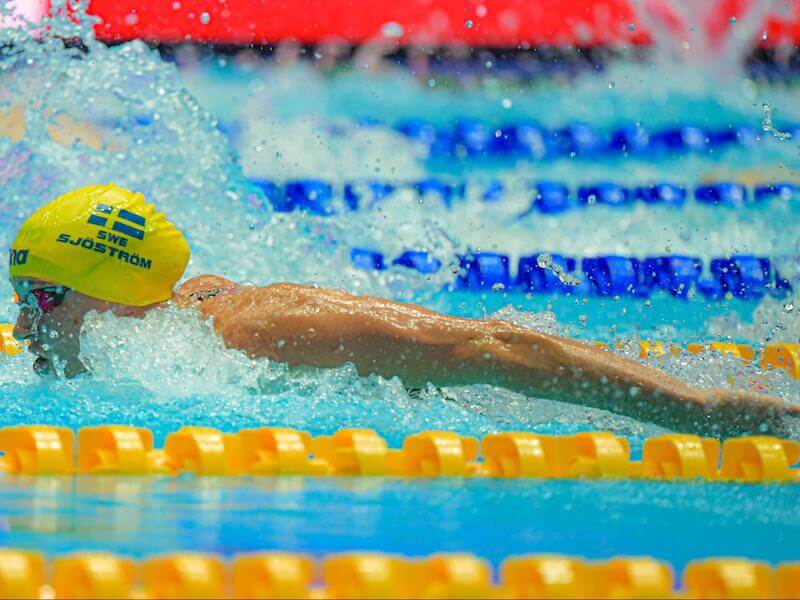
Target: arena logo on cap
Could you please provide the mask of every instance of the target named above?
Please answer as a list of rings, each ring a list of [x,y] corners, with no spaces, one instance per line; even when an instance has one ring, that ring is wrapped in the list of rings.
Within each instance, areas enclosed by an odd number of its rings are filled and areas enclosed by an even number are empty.
[[[10,249],[9,254],[9,266],[21,266],[27,263],[29,253],[29,249]]]
[[[144,229],[146,224],[146,219],[140,215],[121,208],[117,210],[116,219],[111,219],[115,209],[111,206],[106,204],[97,204],[93,210],[97,213],[103,214],[91,214],[87,221],[91,225],[108,228],[118,233],[135,238],[143,241],[145,233]]]

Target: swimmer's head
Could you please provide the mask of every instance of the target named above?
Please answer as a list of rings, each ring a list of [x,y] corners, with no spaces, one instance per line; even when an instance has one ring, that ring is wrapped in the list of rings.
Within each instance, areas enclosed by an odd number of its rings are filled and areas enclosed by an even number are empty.
[[[173,287],[182,275],[189,259],[189,248],[181,233],[151,204],[147,204],[142,194],[110,184],[84,187],[60,196],[34,212],[23,224],[10,250],[10,276],[32,278],[54,282],[91,297],[110,302],[134,306],[144,306],[164,301],[171,297]]]
[[[57,370],[70,377],[84,370],[78,358],[80,329],[86,314],[92,310],[100,312],[111,310],[121,315],[138,313],[150,306],[170,299],[174,286],[182,275],[189,259],[189,248],[181,233],[140,194],[109,184],[81,188],[59,197],[39,209],[24,222],[10,250],[10,278],[20,302],[20,312],[14,336],[30,341],[29,349],[39,357],[35,366],[38,372]]]

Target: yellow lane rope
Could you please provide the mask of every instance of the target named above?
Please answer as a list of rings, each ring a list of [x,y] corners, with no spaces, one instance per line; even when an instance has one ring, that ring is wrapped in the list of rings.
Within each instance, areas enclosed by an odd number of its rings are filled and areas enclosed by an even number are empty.
[[[774,568],[763,562],[732,558],[692,561],[683,571],[678,588],[670,565],[648,557],[621,557],[591,562],[575,557],[555,555],[524,555],[507,558],[501,565],[496,580],[489,562],[468,553],[436,554],[419,559],[380,553],[352,553],[329,555],[316,562],[308,555],[283,552],[264,552],[237,555],[228,563],[215,554],[193,553],[168,554],[136,561],[109,553],[80,553],[58,557],[48,564],[41,553],[8,549],[0,551],[0,598],[306,598],[329,599],[376,598],[498,598],[796,598],[800,597],[800,563],[783,563]]]
[[[800,469],[791,468],[800,460],[800,443],[767,436],[733,438],[723,441],[684,434],[668,434],[646,439],[640,461],[631,460],[629,440],[607,432],[585,432],[572,435],[554,436],[525,432],[490,433],[481,440],[447,431],[426,431],[406,437],[401,449],[391,449],[377,433],[368,429],[341,429],[332,435],[314,437],[303,431],[278,427],[247,428],[233,434],[206,427],[187,426],[167,435],[163,449],[155,449],[151,430],[118,424],[81,428],[76,437],[72,429],[48,426],[21,426],[0,428],[0,473],[32,475],[113,474],[124,475],[176,475],[189,472],[199,476],[280,475],[331,476],[448,477],[534,478],[547,479],[626,479],[764,483],[769,482],[800,482]]]

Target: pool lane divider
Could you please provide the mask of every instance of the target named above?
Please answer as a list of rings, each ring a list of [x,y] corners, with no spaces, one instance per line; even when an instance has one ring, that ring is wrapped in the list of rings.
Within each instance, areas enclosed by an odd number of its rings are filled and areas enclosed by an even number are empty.
[[[458,256],[457,276],[444,287],[446,291],[535,293],[579,296],[647,298],[656,294],[664,293],[680,299],[687,299],[693,294],[698,294],[708,301],[736,299],[751,301],[759,300],[768,294],[775,297],[783,297],[793,290],[793,285],[774,268],[769,258],[750,255],[740,255],[710,259],[707,270],[699,257],[672,255],[641,258],[612,255],[604,255],[579,259],[546,252],[538,252],[518,258],[516,277],[511,271],[511,257],[506,254],[490,252],[472,252]],[[384,271],[394,264],[428,275],[438,272],[442,267],[442,262],[424,250],[407,250],[391,261],[379,251],[365,248],[351,248],[350,255],[352,265],[363,270]]]
[[[767,293],[781,295],[792,289],[791,283],[773,267],[768,257],[740,255],[710,259],[706,269],[701,258],[681,255],[653,256],[644,258],[604,255],[579,259],[551,252],[552,263],[575,280],[570,284],[539,262],[540,252],[520,257],[516,277],[510,271],[511,256],[501,253],[471,252],[458,257],[460,272],[448,288],[473,291],[516,290],[528,293],[566,293],[574,295],[619,295],[643,297],[662,291],[683,299],[694,289],[710,301],[732,297],[755,301]],[[530,184],[531,204],[517,218],[526,218],[533,213],[552,214],[593,205],[625,207],[637,200],[676,207],[684,204],[688,193],[682,186],[664,183],[634,188],[611,182],[605,182],[579,187],[573,195],[564,184],[539,180]],[[253,180],[277,212],[301,211],[326,216],[378,205],[403,186],[392,183],[375,181],[360,185],[348,183],[334,195],[334,185],[318,180],[305,179],[280,184],[270,181]],[[800,197],[799,187],[793,183],[766,183],[753,187],[751,203],[748,188],[738,183],[723,182],[696,186],[694,194],[698,202],[716,206],[740,207],[766,205],[763,200],[779,197],[785,201]],[[411,248],[392,258],[373,248],[353,247],[350,262],[359,269],[382,271],[396,264],[428,275],[437,272],[443,267],[441,260],[420,248]],[[458,202],[467,196],[467,183],[452,184],[434,178],[409,184],[421,198],[437,198],[450,209],[458,211]],[[503,183],[496,181],[489,184],[482,196],[485,202],[497,202],[504,197]]]
[[[640,258],[609,255],[577,259],[554,253],[551,260],[564,272],[577,279],[578,285],[568,285],[550,270],[539,265],[537,258],[541,252],[520,258],[516,278],[510,274],[510,255],[485,252],[472,252],[459,257],[461,272],[449,287],[474,291],[511,288],[528,293],[567,293],[577,295],[623,295],[643,297],[662,290],[682,299],[694,288],[709,300],[733,297],[752,300],[761,298],[767,292],[781,294],[792,288],[790,282],[773,269],[769,258],[750,255],[740,255],[711,259],[708,265],[710,277],[702,278],[703,261],[696,257],[675,255]],[[404,185],[394,183],[374,181],[361,184],[348,183],[334,193],[334,185],[320,180],[304,179],[279,184],[272,181],[251,180],[262,192],[275,211],[282,212],[300,211],[325,216],[377,206]],[[565,185],[553,182],[530,182],[531,204],[517,218],[526,218],[533,213],[552,214],[593,205],[624,207],[639,199],[649,204],[683,206],[688,191],[680,185],[665,183],[629,188],[611,181],[579,187],[573,195]],[[697,202],[718,206],[739,207],[763,205],[768,198],[779,198],[788,201],[799,196],[800,187],[793,183],[765,183],[753,187],[751,203],[748,188],[739,183],[719,182],[697,186],[694,192]],[[442,262],[423,249],[408,249],[392,260],[376,249],[355,247],[351,251],[351,264],[364,270],[385,270],[391,265],[398,265],[427,274],[439,272]],[[458,201],[467,197],[467,185],[464,181],[455,184],[436,179],[428,179],[405,185],[415,189],[420,198],[437,198],[450,209],[459,209]],[[493,181],[481,192],[484,202],[497,202],[505,196],[503,182]]]
[[[785,562],[774,567],[764,562],[739,558],[714,558],[692,561],[684,568],[678,586],[671,566],[652,557],[616,557],[605,560],[589,561],[578,557],[550,554],[528,554],[505,558],[496,574],[488,561],[470,553],[441,553],[419,558],[375,552],[354,552],[326,555],[315,561],[310,555],[287,552],[258,552],[234,555],[229,562],[214,553],[187,552],[164,554],[137,561],[107,552],[81,552],[57,557],[49,562],[38,552],[10,548],[0,550],[0,599],[39,598],[74,598],[97,599],[120,598],[290,598],[343,599],[384,598],[388,599],[533,598],[732,598],[800,598],[800,563]]]
[[[676,343],[660,341],[639,341],[639,358],[655,358],[669,354],[678,355],[685,353],[697,355],[707,351],[716,352],[737,358],[746,364],[754,362],[765,371],[781,369],[794,379],[800,379],[800,343],[774,343],[766,345],[761,352],[749,345],[722,341],[713,341],[707,344],[693,343],[682,346]],[[24,345],[13,337],[13,324],[0,324],[0,354],[15,356],[24,352]],[[611,351],[612,346],[605,342],[586,342]]]
[[[689,125],[653,130],[631,123],[609,131],[602,131],[584,122],[575,122],[553,130],[533,123],[512,123],[493,125],[477,120],[463,120],[447,126],[438,126],[421,119],[409,119],[390,127],[412,142],[429,158],[440,160],[498,162],[505,161],[549,161],[561,159],[608,160],[629,159],[667,160],[691,154],[712,156],[729,148],[737,148],[753,150],[777,139],[774,135],[749,126],[733,125],[717,129]],[[234,121],[220,125],[220,129],[236,144],[240,142],[243,126],[241,122]],[[789,136],[789,145],[800,136],[800,124],[782,124],[774,129]],[[359,129],[386,128],[380,121],[362,120],[355,123]],[[334,123],[327,127],[328,132],[339,137],[348,133],[340,124]]]
[[[426,149],[429,156],[435,158],[486,160],[549,160],[563,158],[613,159],[617,157],[663,159],[689,154],[712,154],[729,147],[753,148],[765,140],[772,140],[773,136],[753,127],[742,125],[731,125],[721,128],[705,128],[689,124],[651,131],[635,123],[625,124],[611,131],[602,131],[584,122],[574,122],[559,128],[549,129],[532,122],[512,123],[496,126],[474,119],[465,119],[448,126],[438,126],[421,119],[409,119],[399,123],[392,128]],[[775,130],[787,133],[791,138],[800,135],[800,126],[783,124]],[[367,127],[378,125],[366,122],[360,126]]]
[[[525,432],[508,432],[485,435],[482,440],[448,431],[426,431],[406,437],[400,449],[390,449],[384,439],[371,429],[342,429],[329,436],[313,437],[305,431],[279,427],[260,427],[227,434],[210,427],[187,426],[167,435],[163,449],[155,449],[150,429],[121,425],[81,427],[77,436],[77,453],[74,433],[70,428],[32,425],[0,428],[0,471],[10,475],[153,475],[176,476],[187,472],[199,476],[367,476],[413,478],[455,477],[462,478],[612,479],[630,480],[766,483],[800,483],[800,469],[792,468],[800,459],[800,443],[767,436],[731,438],[724,441],[685,434],[666,434],[645,440],[641,461],[631,461],[629,440],[607,432],[585,432],[572,435],[554,436]]]
[[[749,207],[767,207],[770,200],[792,201],[800,198],[800,186],[792,182],[763,182],[750,187],[734,181],[723,181],[697,184],[692,191],[681,183],[659,182],[632,186],[612,181],[599,181],[574,187],[552,180],[537,180],[523,181],[511,190],[505,182],[496,179],[486,182],[469,182],[459,179],[429,178],[407,182],[375,180],[347,182],[340,184],[309,178],[280,182],[250,177],[250,182],[262,191],[274,211],[281,212],[299,211],[321,216],[328,216],[378,207],[398,192],[412,191],[422,200],[436,200],[447,209],[458,211],[465,200],[472,198],[491,204],[502,202],[510,195],[528,194],[531,200],[527,209],[518,214],[518,218],[525,218],[534,213],[550,215],[597,206],[624,208],[641,202],[647,205],[680,208],[692,197],[697,204],[722,208],[742,209]]]

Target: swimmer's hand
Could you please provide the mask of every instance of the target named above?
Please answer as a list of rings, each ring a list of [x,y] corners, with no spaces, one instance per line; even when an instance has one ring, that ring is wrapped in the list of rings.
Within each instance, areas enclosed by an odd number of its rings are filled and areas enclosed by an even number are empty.
[[[720,428],[721,433],[759,435],[773,435],[785,437],[796,437],[800,429],[800,406],[788,404],[780,399],[750,391],[719,388],[700,389],[700,400],[703,412],[708,416],[712,429]]]

